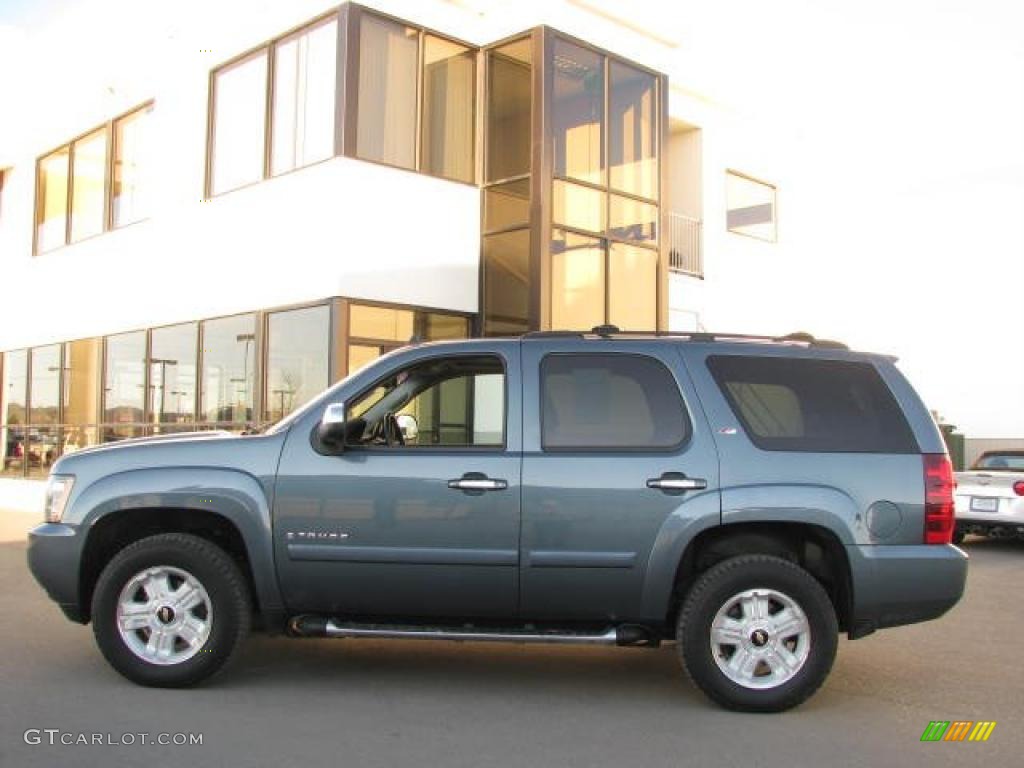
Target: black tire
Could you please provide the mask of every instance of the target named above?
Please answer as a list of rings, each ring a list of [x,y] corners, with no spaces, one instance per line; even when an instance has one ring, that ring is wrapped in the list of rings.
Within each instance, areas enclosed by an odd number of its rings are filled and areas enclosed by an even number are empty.
[[[966,534],[965,530],[961,527],[957,526],[954,530],[952,538],[952,543],[958,546],[962,544],[964,541]]]
[[[247,582],[234,560],[215,544],[196,536],[180,533],[167,533],[144,538],[124,548],[106,566],[98,579],[92,601],[92,625],[97,644],[108,662],[123,676],[138,684],[157,687],[184,687],[197,684],[219,671],[229,662],[249,632],[251,624],[251,601]],[[213,609],[207,639],[192,657],[175,664],[155,664],[137,655],[123,639],[117,623],[118,602],[122,591],[135,575],[147,569],[164,566],[182,570],[195,577],[205,590]]]
[[[834,608],[824,589],[809,573],[794,563],[774,556],[756,554],[733,557],[718,563],[699,576],[684,599],[677,626],[677,647],[681,662],[689,677],[709,698],[728,709],[755,712],[778,712],[797,706],[813,694],[828,676],[836,653],[838,629]],[[711,642],[711,626],[717,612],[735,595],[750,589],[768,589],[777,591],[793,600],[805,614],[810,631],[809,652],[802,666],[787,680],[769,688],[754,688],[734,682],[717,665]]]

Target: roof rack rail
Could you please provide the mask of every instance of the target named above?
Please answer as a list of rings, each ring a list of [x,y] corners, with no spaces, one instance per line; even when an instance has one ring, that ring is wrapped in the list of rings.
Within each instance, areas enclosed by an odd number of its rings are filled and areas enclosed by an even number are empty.
[[[842,342],[826,339],[820,339],[807,332],[799,331],[780,336],[738,333],[724,333],[704,331],[642,331],[622,330],[611,324],[597,325],[589,331],[572,331],[566,330],[534,331],[523,334],[521,338],[583,338],[590,334],[601,338],[634,337],[676,338],[696,342],[713,342],[718,340],[755,341],[763,341],[781,343],[802,343],[811,347],[847,350],[848,346]]]

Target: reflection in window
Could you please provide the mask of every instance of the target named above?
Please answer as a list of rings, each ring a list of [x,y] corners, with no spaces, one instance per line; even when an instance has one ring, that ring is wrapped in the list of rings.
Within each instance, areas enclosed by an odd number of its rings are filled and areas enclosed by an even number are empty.
[[[606,193],[592,188],[555,179],[553,183],[552,216],[555,223],[603,234],[605,227],[605,201]]]
[[[421,170],[434,175],[470,183],[474,181],[474,151],[475,53],[466,47],[428,34],[424,36],[422,139]]]
[[[226,427],[242,428],[253,420],[254,412],[256,339],[255,334],[255,316],[250,314],[205,321],[202,325],[202,363],[201,411],[203,420],[219,423]]]
[[[610,186],[615,189],[656,200],[658,185],[657,173],[655,95],[656,82],[654,76],[612,59],[609,66],[610,75],[609,118],[609,144]]]
[[[51,466],[59,456],[60,439],[56,426],[59,422],[60,380],[60,368],[61,348],[59,344],[33,348],[30,354],[30,405],[28,421],[31,426],[27,433],[26,447],[29,475],[47,475]]]
[[[105,431],[104,440],[114,440],[142,435],[142,424],[144,420],[146,336],[144,330],[106,337],[106,359],[104,381],[104,420],[108,425]]]
[[[337,20],[331,18],[279,41],[274,47],[274,70],[271,172],[276,175],[332,156],[334,152],[335,96],[337,65]]]
[[[267,373],[264,418],[271,421],[277,421],[309,401],[328,385],[329,342],[330,309],[327,305],[269,314],[267,329]]]
[[[652,204],[616,195],[612,195],[610,199],[609,222],[609,235],[615,238],[653,245],[657,245],[657,229],[658,207]]]
[[[727,227],[730,231],[768,241],[774,242],[776,237],[775,220],[775,204],[776,190],[774,186],[756,180],[731,171],[726,171]]]
[[[487,77],[487,124],[486,181],[496,181],[530,173],[532,79],[531,62],[531,38],[522,38],[488,52]]]
[[[104,209],[106,166],[106,131],[102,129],[74,142],[72,150],[71,242],[75,242],[102,232],[104,228]]]
[[[552,273],[551,327],[556,330],[588,330],[605,322],[605,261],[604,248],[601,240],[557,229],[552,232],[551,252]]]
[[[24,469],[25,447],[26,400],[27,394],[27,350],[20,350],[3,353],[3,373],[0,409],[0,421],[4,425],[1,430],[3,441],[0,445],[0,475],[21,475]]]
[[[151,336],[151,350],[149,362],[149,411],[153,423],[158,425],[158,431],[172,431],[167,425],[192,423],[195,418],[195,393],[197,370],[197,323],[187,323],[178,325],[153,329]]]
[[[264,159],[267,59],[266,51],[262,50],[217,71],[214,76],[214,104],[210,191],[214,195],[260,180],[263,176]]]
[[[414,340],[428,341],[465,338],[469,333],[468,320],[458,315],[350,303],[349,311],[348,373],[352,373],[386,353],[405,345]]]
[[[64,245],[66,241],[69,161],[69,148],[65,147],[39,160],[38,168],[36,252],[42,253]]]
[[[67,453],[96,443],[99,439],[97,424],[101,421],[99,413],[99,394],[102,341],[99,337],[64,343],[63,415],[62,420],[66,427],[64,431],[62,452]]]
[[[360,158],[382,162],[406,168],[415,168],[418,53],[418,30],[365,13],[360,21],[357,135],[357,153]]]
[[[655,250],[614,242],[610,244],[608,271],[609,291],[609,305],[608,322],[624,330],[643,330],[652,331],[657,328],[657,277],[658,254]]]
[[[485,189],[483,197],[484,217],[484,232],[492,232],[529,225],[530,201],[530,182],[527,178],[491,186]]]
[[[529,331],[530,297],[530,229],[520,229],[502,233],[486,235],[483,240],[483,284],[485,310],[484,335],[514,335]]]
[[[602,141],[604,98],[603,58],[598,53],[556,38],[553,63],[554,75],[552,109],[554,140],[554,172],[556,176],[565,176],[602,185],[604,163]]]
[[[114,122],[114,160],[112,184],[111,214],[113,227],[119,227],[147,218],[150,210],[150,189],[149,171],[152,160],[150,141],[150,120],[154,106],[148,105]]]

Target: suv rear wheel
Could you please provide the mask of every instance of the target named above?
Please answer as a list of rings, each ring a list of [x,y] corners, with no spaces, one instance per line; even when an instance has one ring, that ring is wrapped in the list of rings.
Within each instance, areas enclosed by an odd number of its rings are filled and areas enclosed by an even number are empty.
[[[152,536],[131,544],[116,555],[102,572],[93,595],[92,618],[94,635],[102,653],[117,671],[137,684],[164,687],[180,687],[198,683],[221,669],[232,657],[249,630],[251,618],[249,589],[236,563],[222,549],[204,539],[192,535],[175,533]]]
[[[720,562],[701,575],[686,596],[677,625],[678,651],[687,674],[711,699],[728,708],[747,711],[781,711],[800,704],[820,687],[830,671],[836,652],[838,630],[834,609],[824,589],[808,572],[788,560],[766,555],[741,555]]]

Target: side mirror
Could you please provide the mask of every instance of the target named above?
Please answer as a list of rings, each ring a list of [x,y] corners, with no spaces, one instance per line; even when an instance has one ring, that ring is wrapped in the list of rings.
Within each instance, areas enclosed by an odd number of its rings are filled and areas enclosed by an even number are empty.
[[[396,420],[402,435],[403,441],[408,442],[417,440],[419,432],[417,419],[412,414],[397,414]]]
[[[346,439],[346,408],[344,403],[331,403],[325,409],[317,430],[317,435],[320,443],[338,454],[344,451]]]

